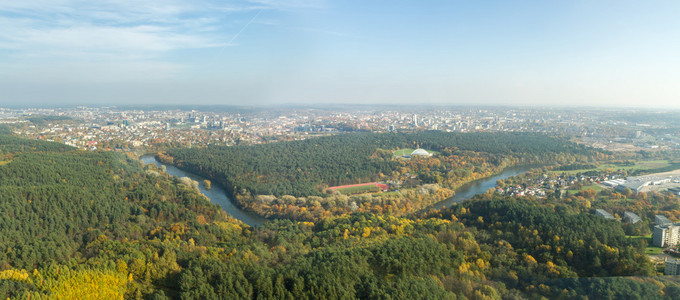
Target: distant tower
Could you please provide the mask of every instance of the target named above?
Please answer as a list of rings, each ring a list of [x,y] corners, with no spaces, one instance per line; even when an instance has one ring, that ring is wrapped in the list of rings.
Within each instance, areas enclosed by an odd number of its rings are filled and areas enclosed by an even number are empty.
[[[166,123],[165,126],[165,130],[170,130],[170,125],[171,127],[170,123]]]
[[[416,128],[418,125],[417,116],[415,113],[413,116],[413,124]]]

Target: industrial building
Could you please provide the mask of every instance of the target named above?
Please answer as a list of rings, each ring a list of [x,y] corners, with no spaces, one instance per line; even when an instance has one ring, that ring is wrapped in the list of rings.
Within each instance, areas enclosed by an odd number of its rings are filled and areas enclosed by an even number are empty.
[[[671,182],[671,178],[666,177],[650,176],[642,176],[638,177],[632,177],[628,178],[625,182],[614,187],[621,192],[627,188],[635,192],[641,192],[643,188],[652,185],[662,185]]]
[[[612,187],[616,187],[616,186],[624,184],[627,181],[623,179],[614,179],[612,180],[605,181],[602,183],[606,186]]]

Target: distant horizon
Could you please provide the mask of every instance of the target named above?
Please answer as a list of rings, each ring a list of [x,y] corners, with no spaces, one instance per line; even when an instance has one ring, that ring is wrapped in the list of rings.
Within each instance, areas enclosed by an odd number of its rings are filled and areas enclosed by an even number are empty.
[[[612,0],[552,2],[529,0],[517,2],[474,2],[437,0],[426,3],[403,1],[386,3],[377,1],[287,0],[218,0],[145,2],[122,0],[95,2],[72,0],[36,0],[32,1],[4,1],[0,6],[0,105],[151,104],[178,104],[199,102],[205,105],[274,105],[284,103],[347,103],[457,105],[578,106],[648,107],[680,108],[680,45],[676,36],[680,29],[680,2],[663,0],[641,2]]]
[[[15,109],[55,109],[62,108],[64,109],[82,107],[100,108],[107,107],[130,109],[128,108],[141,109],[145,108],[162,109],[196,109],[216,107],[248,109],[325,109],[342,107],[344,109],[380,108],[391,107],[397,110],[417,108],[422,109],[439,108],[448,109],[483,108],[494,109],[503,108],[548,110],[552,109],[561,110],[619,110],[623,111],[634,110],[653,112],[664,110],[680,111],[680,106],[660,107],[651,107],[647,105],[633,106],[618,106],[574,105],[570,104],[560,105],[548,105],[494,104],[485,103],[477,104],[454,104],[432,103],[409,104],[405,103],[339,103],[261,103],[244,105],[242,104],[177,104],[169,103],[165,104],[153,103],[142,104],[138,103],[134,104],[118,103],[85,103],[63,104],[51,103],[29,104],[6,104],[0,103],[0,108]]]

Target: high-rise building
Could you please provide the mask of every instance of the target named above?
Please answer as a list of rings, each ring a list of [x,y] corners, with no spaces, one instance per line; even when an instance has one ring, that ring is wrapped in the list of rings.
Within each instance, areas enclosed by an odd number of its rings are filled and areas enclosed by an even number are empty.
[[[680,260],[676,259],[677,258],[668,257],[670,258],[666,258],[665,263],[664,275],[680,275]]]
[[[680,238],[680,226],[672,224],[670,225],[661,226],[659,225],[655,226],[653,232],[653,245],[658,247],[662,247],[673,246],[677,245]]]

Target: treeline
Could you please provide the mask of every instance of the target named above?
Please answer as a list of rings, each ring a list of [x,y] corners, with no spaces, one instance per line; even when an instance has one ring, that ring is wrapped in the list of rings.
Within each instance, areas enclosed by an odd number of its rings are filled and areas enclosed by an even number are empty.
[[[56,116],[46,115],[43,115],[39,116],[31,116],[26,118],[26,120],[36,125],[42,126],[45,125],[50,122],[61,121],[73,120],[73,119],[67,116]]]
[[[63,144],[26,139],[8,135],[4,132],[7,127],[0,127],[0,154],[5,155],[24,152],[24,151],[37,152],[45,151],[56,152],[61,152],[74,150],[75,148]]]
[[[593,164],[568,164],[570,165],[566,165],[560,166],[555,168],[555,170],[562,171],[576,170],[587,169],[593,169],[597,168],[597,165]]]
[[[463,152],[485,153],[489,164],[497,166],[510,158],[515,158],[518,163],[547,163],[586,160],[602,153],[561,139],[538,134],[524,133],[448,133],[436,131],[418,133],[346,134],[298,141],[249,146],[236,146],[232,147],[214,146],[205,148],[173,149],[160,158],[193,172],[209,177],[223,185],[234,195],[247,192],[254,195],[322,196],[322,187],[372,181],[380,178],[380,174],[390,174],[401,165],[389,155],[373,155],[380,149],[416,148],[420,147],[441,152],[442,156],[459,155]]]

